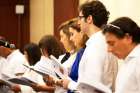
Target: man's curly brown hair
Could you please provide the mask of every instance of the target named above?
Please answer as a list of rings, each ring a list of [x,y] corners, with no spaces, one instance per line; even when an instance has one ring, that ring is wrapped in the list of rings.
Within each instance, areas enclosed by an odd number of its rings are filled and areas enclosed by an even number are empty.
[[[79,7],[79,11],[82,11],[84,17],[86,18],[91,15],[93,19],[94,25],[98,26],[96,27],[101,27],[102,25],[107,23],[109,17],[109,13],[106,9],[106,8],[103,4],[103,3],[97,0],[95,0],[91,1],[89,3],[89,1],[85,3]]]

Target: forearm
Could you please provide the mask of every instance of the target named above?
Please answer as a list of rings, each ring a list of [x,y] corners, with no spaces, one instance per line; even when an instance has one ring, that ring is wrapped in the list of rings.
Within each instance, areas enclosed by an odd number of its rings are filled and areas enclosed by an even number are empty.
[[[42,85],[35,85],[37,86],[32,86],[32,88],[36,91],[43,91],[52,92],[56,89],[55,88],[54,86]]]

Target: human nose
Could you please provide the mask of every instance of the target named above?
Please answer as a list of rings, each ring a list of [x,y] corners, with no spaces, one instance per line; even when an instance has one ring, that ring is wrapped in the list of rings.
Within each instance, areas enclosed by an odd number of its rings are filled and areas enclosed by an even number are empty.
[[[108,46],[108,52],[113,52],[113,51],[112,47]]]
[[[60,42],[63,43],[62,37],[61,39],[60,37]]]
[[[81,21],[79,18],[78,23],[79,26],[81,22]]]
[[[70,40],[72,41],[72,36],[70,36]]]

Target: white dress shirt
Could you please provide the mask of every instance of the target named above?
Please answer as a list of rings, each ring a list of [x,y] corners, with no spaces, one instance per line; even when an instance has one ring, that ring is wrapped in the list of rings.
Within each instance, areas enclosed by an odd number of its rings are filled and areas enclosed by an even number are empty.
[[[23,66],[23,64],[27,64],[28,63],[24,55],[18,50],[15,50],[9,55],[8,56],[6,59],[6,63],[4,64],[5,66],[2,70],[1,78],[6,79],[10,78],[6,76],[11,76],[12,77],[16,75],[16,74],[23,73],[27,70],[26,67]],[[6,85],[2,90],[0,89],[0,93],[1,93],[1,92],[4,93],[12,93],[14,92],[10,90],[8,86],[7,88]],[[1,91],[5,91],[3,92]]]
[[[96,82],[98,83],[94,82],[94,87],[92,84],[92,86],[88,84],[86,84],[81,82],[78,86],[77,89],[78,89],[80,93],[88,93],[86,92],[91,93],[112,93],[110,89],[102,84],[103,83]],[[87,92],[87,90],[88,90],[88,91]]]
[[[116,81],[116,89],[115,93],[140,93],[140,45],[137,45],[129,54],[125,59],[123,64],[121,66],[118,73]]]
[[[46,71],[48,69],[52,70],[54,68],[52,64],[52,60],[44,56],[41,56],[41,57],[40,61],[35,64],[34,68],[39,71],[42,70],[42,71]]]
[[[18,74],[19,73],[23,73],[28,69],[22,65],[25,64],[27,64],[28,63],[24,55],[18,50],[15,50],[9,55],[8,56],[6,59],[7,62],[6,66],[3,70],[3,74],[9,75],[13,75],[11,76]]]
[[[103,69],[103,64],[104,64],[107,53],[107,48],[104,36],[103,36],[102,32],[96,32],[96,33],[92,35],[89,39],[86,44],[86,48],[82,57],[79,67],[79,76],[78,80],[80,83],[80,81],[84,82],[91,83],[95,81],[97,81],[101,82],[101,79],[103,70],[102,67]]]
[[[76,57],[77,53],[76,51],[75,53],[71,54],[69,58],[67,59],[69,60],[67,60],[62,64],[64,68],[65,71],[64,72],[65,75],[68,75],[70,73],[71,69],[72,66]]]
[[[108,64],[112,63],[114,62],[112,62],[108,59],[109,54],[107,50],[107,46],[105,38],[103,34],[102,35],[102,31],[101,31],[94,33],[89,39],[86,43],[86,48],[81,59],[79,67],[79,74],[78,83],[82,82],[83,83],[88,84],[92,86],[93,85],[94,87],[95,81],[97,84],[97,82],[105,84],[103,83],[109,80],[107,79],[113,78],[107,73],[105,73],[103,72],[105,71],[103,70],[111,68],[109,66],[109,64],[108,66],[109,68],[106,68],[104,69],[104,65]],[[113,82],[111,81],[106,83],[106,86],[111,87],[110,84],[111,83]],[[106,76],[105,77],[107,78],[104,78],[104,75],[108,75]],[[110,72],[112,73],[111,70]],[[110,66],[112,66],[111,64]],[[110,79],[112,80],[114,79]]]
[[[6,59],[0,56],[0,78],[4,77],[2,76],[3,70],[3,68],[5,68],[7,63]],[[7,86],[1,86],[0,89],[0,93],[11,93],[12,91],[11,92]]]

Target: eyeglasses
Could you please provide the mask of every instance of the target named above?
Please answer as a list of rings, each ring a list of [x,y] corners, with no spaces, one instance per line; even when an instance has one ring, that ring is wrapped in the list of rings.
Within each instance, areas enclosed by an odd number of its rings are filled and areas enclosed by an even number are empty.
[[[78,16],[77,18],[80,20],[86,16]]]

